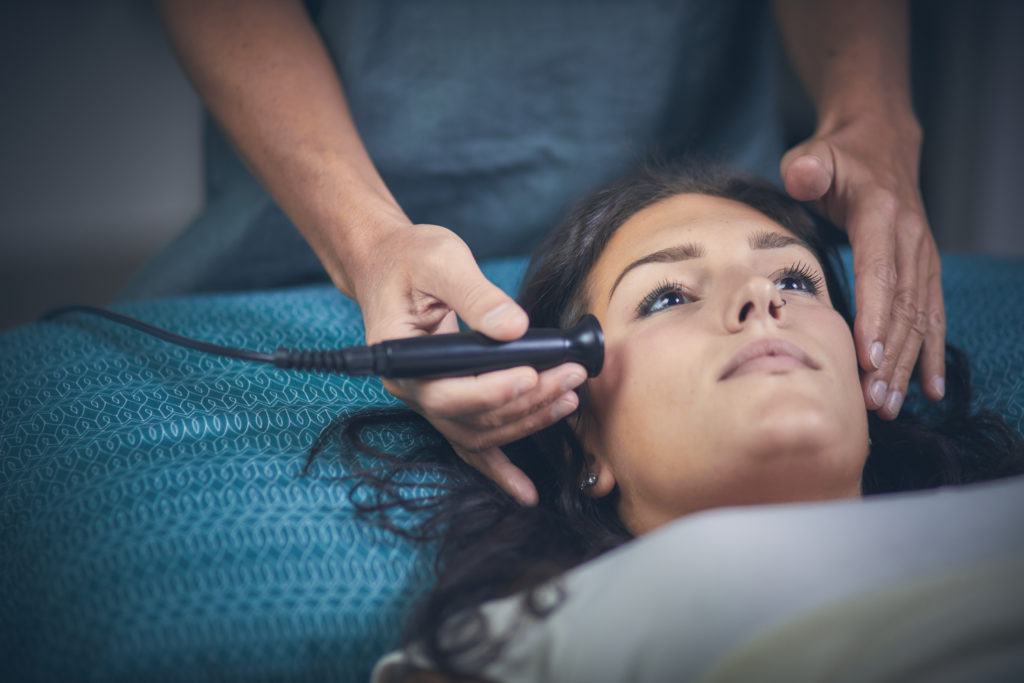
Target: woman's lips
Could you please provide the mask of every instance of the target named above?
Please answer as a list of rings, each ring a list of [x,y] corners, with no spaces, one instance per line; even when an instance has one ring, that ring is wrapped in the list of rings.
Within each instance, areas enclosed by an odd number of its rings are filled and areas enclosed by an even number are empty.
[[[820,368],[800,346],[780,338],[762,338],[749,343],[733,356],[719,377],[719,381],[753,372],[807,368],[816,370]]]

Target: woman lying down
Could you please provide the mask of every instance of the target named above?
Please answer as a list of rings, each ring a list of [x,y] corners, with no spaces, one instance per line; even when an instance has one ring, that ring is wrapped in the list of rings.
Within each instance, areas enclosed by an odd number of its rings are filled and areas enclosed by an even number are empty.
[[[504,449],[538,486],[539,505],[524,508],[453,455],[437,433],[418,454],[388,455],[365,443],[365,434],[400,423],[432,429],[416,416],[391,413],[343,418],[326,430],[311,454],[337,448],[372,462],[355,476],[363,492],[359,505],[404,535],[439,540],[438,581],[410,621],[405,649],[380,661],[374,676],[379,681],[475,679],[511,681],[818,680],[842,671],[845,680],[937,680],[938,674],[977,680],[1024,670],[1024,590],[1016,586],[1024,564],[1024,546],[1016,532],[1024,505],[1024,478],[954,489],[934,489],[1024,473],[1024,450],[1017,434],[992,414],[971,414],[966,358],[950,348],[946,398],[937,419],[927,422],[905,410],[893,423],[875,419],[865,409],[851,329],[852,315],[824,228],[797,203],[762,182],[721,169],[651,170],[600,191],[582,203],[537,253],[519,296],[535,327],[568,327],[586,312],[598,316],[605,334],[605,368],[579,389],[580,408],[560,423]],[[423,470],[437,487],[432,498],[409,498],[407,486],[423,486]],[[862,500],[862,496],[917,489],[930,491]]]

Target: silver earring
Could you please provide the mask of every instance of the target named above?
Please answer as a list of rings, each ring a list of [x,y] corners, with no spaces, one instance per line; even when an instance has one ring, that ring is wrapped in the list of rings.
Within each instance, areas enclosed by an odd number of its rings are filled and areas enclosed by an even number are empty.
[[[593,486],[597,483],[598,479],[598,475],[593,472],[589,472],[583,482],[580,483],[580,489],[581,491]]]

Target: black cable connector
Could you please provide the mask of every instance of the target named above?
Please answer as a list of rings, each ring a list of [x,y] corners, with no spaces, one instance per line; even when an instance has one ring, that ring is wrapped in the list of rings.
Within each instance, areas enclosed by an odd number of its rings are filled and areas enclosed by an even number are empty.
[[[357,376],[375,375],[371,347],[361,346],[354,346],[335,350],[307,350],[279,347],[273,355],[273,365],[279,369],[342,374]]]

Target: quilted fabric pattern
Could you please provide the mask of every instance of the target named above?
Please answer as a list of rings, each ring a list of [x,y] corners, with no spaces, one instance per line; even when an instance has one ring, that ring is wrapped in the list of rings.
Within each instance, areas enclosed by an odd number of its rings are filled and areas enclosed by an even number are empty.
[[[366,681],[375,659],[397,644],[408,605],[432,578],[431,553],[354,519],[343,486],[325,480],[344,473],[338,464],[320,463],[314,477],[298,477],[309,446],[329,420],[344,411],[394,402],[377,380],[285,372],[268,366],[209,356],[171,345],[99,319],[78,316],[22,328],[0,336],[0,438],[0,680],[307,680]],[[332,348],[363,342],[362,321],[356,306],[328,286],[277,292],[164,300],[124,306],[119,310],[165,328],[217,343],[267,351],[277,347]],[[518,285],[522,261],[490,263],[488,276],[513,291]]]
[[[375,658],[397,643],[407,608],[431,578],[431,548],[413,546],[354,518],[342,486],[325,478],[344,474],[340,464],[322,462],[314,477],[298,477],[308,447],[331,418],[344,411],[393,402],[377,380],[294,373],[185,350],[98,319],[80,317],[19,328],[0,338],[0,680],[366,680]],[[120,310],[166,328],[217,343],[267,351],[279,346],[331,348],[361,342],[363,332],[357,307],[328,286],[274,292],[168,299],[123,306]],[[984,400],[1024,427],[1024,357],[1019,340],[1024,327],[1024,310],[1015,296],[1024,289],[1024,264],[977,257],[949,256],[944,261],[950,340],[971,351]],[[486,274],[509,291],[516,289],[524,262],[510,259],[485,265]]]

